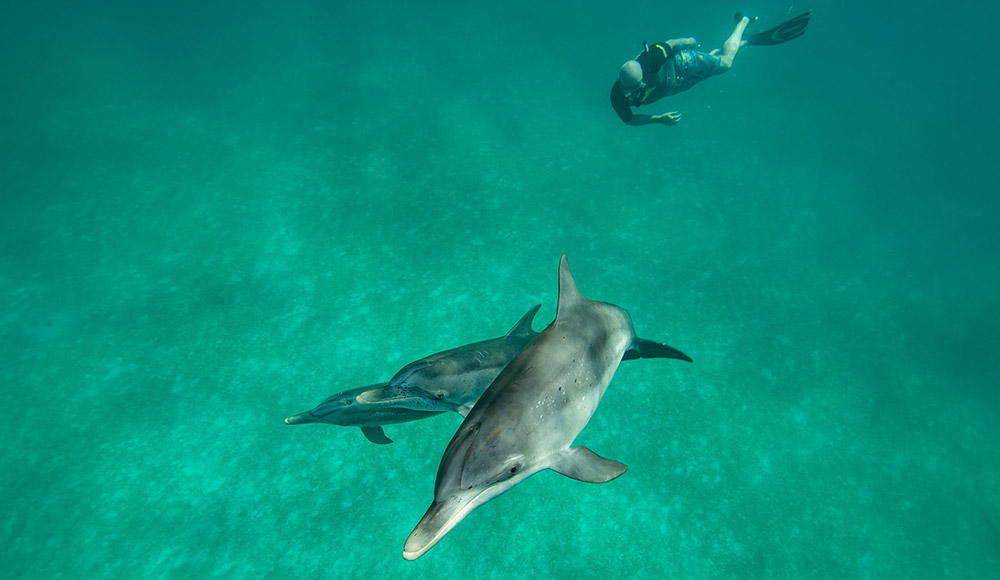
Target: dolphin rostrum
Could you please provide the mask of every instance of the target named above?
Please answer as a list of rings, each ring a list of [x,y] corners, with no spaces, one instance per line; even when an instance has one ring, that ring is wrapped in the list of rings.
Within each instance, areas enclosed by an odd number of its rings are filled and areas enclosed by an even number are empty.
[[[361,392],[377,390],[386,387],[387,383],[380,383],[345,391],[328,397],[314,409],[284,419],[287,424],[324,423],[345,426],[359,426],[366,438],[373,443],[388,444],[393,442],[385,434],[381,425],[407,422],[425,418],[440,414],[440,411],[423,411],[392,407],[366,408],[356,403],[356,396]]]
[[[393,407],[427,411],[456,411],[464,417],[500,372],[538,333],[532,330],[531,323],[541,304],[533,307],[502,337],[478,342],[440,352],[410,363],[397,372],[385,387],[362,392],[357,397],[358,404],[367,408]]]
[[[482,395],[447,446],[437,473],[433,502],[405,543],[403,556],[410,561],[421,556],[477,507],[505,492],[532,475],[547,468],[581,481],[600,483],[615,479],[627,469],[623,463],[601,457],[584,446],[570,447],[590,419],[622,359],[644,357],[648,347],[652,355],[691,360],[673,348],[638,339],[627,311],[617,306],[585,299],[578,291],[564,254],[559,264],[559,293],[556,319],[514,358]]]

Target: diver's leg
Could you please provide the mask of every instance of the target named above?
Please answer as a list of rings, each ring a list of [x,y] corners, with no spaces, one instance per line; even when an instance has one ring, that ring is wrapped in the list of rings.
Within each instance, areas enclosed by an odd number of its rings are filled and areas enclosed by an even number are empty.
[[[714,50],[711,54],[719,56],[720,60],[720,64],[715,74],[721,74],[730,69],[734,59],[741,45],[743,34],[746,28],[750,23],[750,19],[744,16],[736,25],[734,30],[731,35],[723,44],[721,49]]]

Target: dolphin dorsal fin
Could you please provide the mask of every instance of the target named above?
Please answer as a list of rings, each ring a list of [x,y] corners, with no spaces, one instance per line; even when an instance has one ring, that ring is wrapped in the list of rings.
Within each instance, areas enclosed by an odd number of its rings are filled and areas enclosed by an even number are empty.
[[[532,327],[532,322],[534,317],[542,304],[538,304],[529,310],[508,332],[505,336],[510,336],[529,335],[534,334]]]
[[[580,293],[577,287],[570,271],[566,254],[563,254],[560,259],[559,272],[559,291],[556,320],[562,318],[564,312],[568,312],[576,305],[586,300]]]

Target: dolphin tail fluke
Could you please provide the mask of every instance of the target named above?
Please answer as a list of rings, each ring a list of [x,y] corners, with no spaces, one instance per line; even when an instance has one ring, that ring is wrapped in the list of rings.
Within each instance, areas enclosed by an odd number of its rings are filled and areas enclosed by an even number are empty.
[[[633,344],[631,348],[624,353],[623,360],[632,360],[640,358],[668,358],[692,362],[692,359],[679,350],[664,344],[640,338]]]
[[[595,483],[604,483],[616,478],[626,472],[627,466],[619,462],[601,457],[586,447],[579,446],[560,452],[554,463],[548,467],[556,472],[581,481]]]
[[[366,438],[373,443],[378,444],[389,444],[394,442],[386,436],[382,427],[380,426],[364,426],[366,427],[361,427],[361,429]]]

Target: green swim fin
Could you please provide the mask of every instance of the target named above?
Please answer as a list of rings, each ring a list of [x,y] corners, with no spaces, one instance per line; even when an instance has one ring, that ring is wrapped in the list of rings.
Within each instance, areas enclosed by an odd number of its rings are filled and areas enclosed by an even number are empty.
[[[777,45],[794,39],[804,34],[811,15],[811,10],[804,13],[789,20],[775,27],[762,32],[750,35],[747,40],[747,44],[752,45]]]

